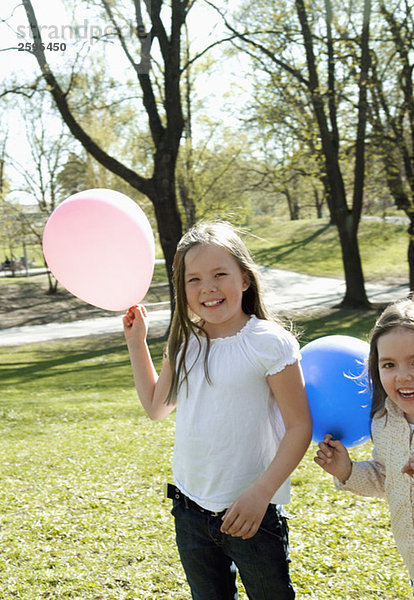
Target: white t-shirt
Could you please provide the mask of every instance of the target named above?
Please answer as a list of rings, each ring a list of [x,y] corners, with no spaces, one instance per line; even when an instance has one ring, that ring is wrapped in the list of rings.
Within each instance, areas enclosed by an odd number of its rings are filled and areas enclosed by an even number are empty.
[[[186,361],[189,371],[188,382],[180,386],[177,397],[176,431],[173,464],[174,483],[186,495],[207,510],[220,511],[225,509],[260,477],[273,460],[284,433],[284,427],[282,418],[265,376],[277,373],[300,358],[299,344],[292,334],[275,322],[262,320],[252,316],[243,328],[234,336],[211,339],[208,368],[211,384],[205,378],[204,363],[206,340],[201,340],[201,352],[198,357],[199,343],[193,335],[190,340]],[[275,504],[286,504],[290,499],[290,482],[288,478],[270,501]]]

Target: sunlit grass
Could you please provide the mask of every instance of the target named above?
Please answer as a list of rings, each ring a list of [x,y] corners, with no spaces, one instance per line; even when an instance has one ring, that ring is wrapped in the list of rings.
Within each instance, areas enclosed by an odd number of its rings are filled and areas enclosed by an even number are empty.
[[[0,350],[0,599],[148,600],[190,600],[190,595],[175,546],[170,503],[162,497],[163,483],[171,478],[170,468],[174,433],[174,415],[156,424],[145,416],[137,400],[124,341],[119,334],[60,343],[54,342]],[[405,599],[409,597],[408,577],[390,532],[388,508],[384,500],[361,498],[335,491],[331,479],[313,463],[314,443],[293,476],[290,530],[292,563],[291,570],[298,598],[346,600],[353,599]],[[336,229],[318,221],[282,222],[274,220],[253,229],[260,237],[244,237],[259,264],[342,278],[342,263]],[[392,277],[406,273],[406,244],[405,227],[381,223],[360,223],[361,252],[366,278]],[[332,308],[317,315],[296,315],[294,320],[302,345],[320,336],[337,333],[365,339],[377,316],[377,310],[362,312]],[[168,300],[165,269],[157,264],[152,288],[145,303]],[[0,278],[0,285],[46,285],[46,278]],[[156,364],[160,366],[163,342],[150,342]],[[369,458],[371,447],[369,443],[351,451],[358,458]]]
[[[295,314],[293,318],[293,323],[296,329],[302,344],[303,345],[317,338],[327,335],[342,335],[358,337],[368,342],[368,335],[382,309],[379,305],[378,307],[371,310],[362,311],[349,309],[335,308],[329,309],[319,313],[308,315]]]
[[[151,422],[144,414],[137,400],[124,341],[119,334],[60,343],[56,342],[0,349],[0,556],[0,598],[7,600],[16,598],[25,599],[133,600],[162,599],[190,600],[190,596],[175,546],[173,526],[169,502],[162,497],[163,483],[171,478],[170,468],[174,433],[174,415],[161,422]],[[331,479],[313,463],[314,445],[292,477],[292,500],[288,510],[296,516],[290,520],[292,575],[299,598],[346,600],[350,599],[381,598],[401,600],[409,597],[406,571],[397,552],[390,532],[388,508],[383,500],[361,498],[335,491]],[[309,321],[303,324],[308,339],[323,332],[322,323]],[[152,341],[151,347],[157,366],[161,361],[163,342]],[[366,320],[354,318],[354,335],[366,330]],[[369,457],[370,444],[352,450],[359,457]],[[327,325],[333,333],[339,333],[332,319]],[[339,326],[342,320],[339,314],[335,317]]]
[[[266,266],[291,270],[309,274],[339,277],[343,278],[343,264],[337,228],[324,221],[314,219],[295,221],[283,221],[273,218],[259,225],[253,225],[251,229],[253,235],[245,235],[244,238],[258,263]],[[405,226],[384,222],[361,221],[359,229],[359,241],[361,257],[364,274],[367,280],[389,277],[404,276],[408,277],[407,255],[408,239]]]

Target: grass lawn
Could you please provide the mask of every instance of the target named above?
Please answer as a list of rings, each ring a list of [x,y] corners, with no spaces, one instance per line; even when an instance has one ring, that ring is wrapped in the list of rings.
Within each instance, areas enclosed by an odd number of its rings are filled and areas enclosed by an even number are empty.
[[[120,334],[64,342],[52,342],[15,348],[0,348],[0,533],[0,599],[150,600],[191,600],[176,550],[169,501],[162,498],[163,483],[169,479],[174,429],[174,415],[161,422],[151,422],[144,414],[137,401],[125,344]],[[295,517],[290,520],[292,572],[298,598],[343,600],[356,599],[407,599],[410,593],[405,568],[397,552],[390,531],[388,510],[384,500],[366,499],[335,491],[331,479],[313,463],[314,444],[292,477],[292,501],[288,508]],[[338,310],[323,317],[299,322],[305,342],[328,332],[363,336],[376,316],[372,313],[350,315]],[[155,340],[150,344],[157,365],[161,361],[162,343]],[[371,449],[368,443],[353,450],[353,455],[360,458],[369,457]],[[247,599],[243,590],[239,598]]]
[[[271,267],[282,268],[309,274],[338,277],[343,278],[343,268],[340,245],[336,227],[328,225],[327,221],[313,219],[296,221],[283,221],[275,219],[268,219],[260,224],[256,222],[252,228],[253,235],[245,235],[244,239],[259,264]],[[408,270],[407,257],[408,239],[406,226],[379,221],[361,221],[358,234],[363,271],[366,279],[382,279],[387,277],[404,276],[408,279]]]
[[[144,414],[137,400],[125,344],[121,334],[8,348],[0,346],[0,599],[73,599],[80,600],[191,600],[175,546],[170,501],[163,498],[163,483],[171,478],[170,470],[174,432],[174,414],[160,422],[151,422]],[[290,530],[292,564],[291,571],[298,598],[343,600],[406,599],[410,596],[407,574],[390,532],[388,508],[384,500],[362,498],[335,491],[331,479],[313,463],[314,443],[293,475]],[[244,236],[258,263],[317,275],[344,276],[336,229],[316,220],[295,222],[273,220],[251,227],[261,237]],[[360,243],[366,279],[403,276],[407,273],[405,227],[386,223],[361,222]],[[345,334],[365,339],[378,314],[374,310],[365,312],[333,309],[320,314],[294,319],[303,344],[327,334]],[[157,265],[150,301],[166,300],[165,269]],[[163,343],[154,339],[150,344],[156,364],[160,365]],[[372,446],[368,443],[351,451],[355,458],[369,458]],[[34,282],[17,277],[12,282],[27,287]],[[247,599],[241,585],[240,600]],[[10,281],[3,279],[0,284],[4,288]]]

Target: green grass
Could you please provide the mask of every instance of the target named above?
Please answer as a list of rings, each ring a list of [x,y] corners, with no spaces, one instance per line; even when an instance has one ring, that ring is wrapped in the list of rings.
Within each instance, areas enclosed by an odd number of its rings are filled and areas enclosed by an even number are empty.
[[[299,315],[294,318],[293,325],[298,335],[302,345],[308,343],[314,339],[327,335],[344,335],[356,337],[368,341],[369,333],[379,315],[381,308],[363,311],[349,309],[333,308],[320,313],[301,317]]]
[[[190,595],[175,546],[170,504],[162,495],[163,483],[172,478],[170,470],[174,432],[174,415],[156,424],[145,416],[137,401],[125,344],[120,334],[59,343],[55,342],[0,349],[0,597],[4,599],[150,600],[190,600]],[[406,570],[396,550],[390,530],[388,509],[385,500],[362,498],[335,491],[330,477],[313,464],[314,443],[293,476],[290,530],[292,563],[291,570],[298,598],[343,600],[356,599],[406,599],[410,595]],[[251,229],[261,237],[244,236],[259,264],[311,273],[342,277],[342,263],[336,229],[318,221],[275,221],[258,223]],[[362,222],[359,235],[366,279],[390,277],[407,273],[405,227],[382,223]],[[303,344],[327,334],[344,334],[366,339],[378,312],[331,309],[321,314],[294,318]],[[165,269],[157,265],[148,301],[166,300]],[[351,451],[356,458],[369,458],[372,446],[368,443]],[[150,343],[156,365],[160,364],[163,344],[155,340]],[[33,285],[33,278],[0,279],[0,284]],[[242,589],[240,599],[247,600]]]
[[[328,225],[326,221],[316,220],[284,221],[267,219],[255,223],[251,229],[253,235],[243,236],[257,263],[267,266],[286,269],[314,275],[323,275],[343,278],[343,269],[340,244],[336,227]],[[367,280],[406,275],[408,281],[407,249],[408,239],[405,226],[382,222],[361,221],[359,232],[359,243],[364,275]]]
[[[169,478],[174,419],[152,424],[138,407],[124,343],[118,338],[98,338],[65,344],[51,343],[19,348],[11,355],[5,348],[1,352],[2,399],[0,404],[1,444],[0,527],[0,598],[182,598],[183,575],[176,571],[177,560],[167,502],[162,499],[163,482]],[[161,356],[162,344],[155,344],[153,350],[157,361]]]
[[[144,414],[137,400],[125,345],[120,334],[65,342],[52,342],[15,348],[0,348],[0,519],[0,597],[5,600],[14,599],[140,600],[155,599],[189,600],[190,596],[175,546],[170,504],[162,495],[163,483],[171,478],[170,468],[174,431],[174,415],[160,422],[151,422]],[[395,547],[390,530],[388,509],[384,500],[360,498],[335,491],[331,479],[313,463],[314,444],[292,478],[292,501],[288,509],[296,516],[290,520],[292,576],[299,598],[344,600],[353,599],[405,599],[410,597],[406,571]],[[298,320],[306,341],[325,333],[352,333],[363,337],[375,314],[337,311],[321,319]],[[163,344],[155,340],[150,343],[156,365],[160,364]],[[370,443],[352,450],[355,456],[363,458],[370,456]]]

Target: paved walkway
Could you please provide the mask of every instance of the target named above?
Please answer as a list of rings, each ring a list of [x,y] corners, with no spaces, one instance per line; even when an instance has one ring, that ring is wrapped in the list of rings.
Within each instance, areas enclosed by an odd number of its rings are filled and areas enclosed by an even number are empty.
[[[345,289],[345,282],[338,279],[323,277],[316,277],[278,269],[261,268],[262,285],[265,301],[270,308],[277,312],[291,312],[303,310],[307,311],[332,307],[343,299]],[[0,345],[17,345],[54,339],[61,339],[116,332],[122,332],[122,317],[118,314],[111,317],[100,317],[67,323],[53,323],[23,327],[16,327],[0,330]],[[391,287],[378,284],[366,283],[367,295],[372,302],[388,302],[408,296],[408,285],[402,285]],[[159,305],[152,307],[148,306],[150,328],[167,326],[170,318],[170,313],[167,302],[165,308]]]

